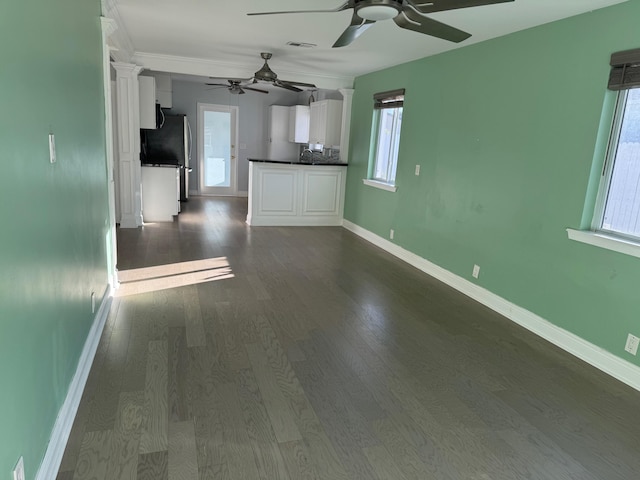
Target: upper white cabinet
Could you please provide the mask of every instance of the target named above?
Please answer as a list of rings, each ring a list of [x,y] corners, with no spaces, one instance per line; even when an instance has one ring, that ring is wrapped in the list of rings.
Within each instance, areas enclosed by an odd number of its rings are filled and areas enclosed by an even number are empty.
[[[156,100],[156,95],[155,78],[148,76],[138,76],[139,92],[140,128],[147,129],[156,129],[156,112],[155,108]]]
[[[302,105],[296,105],[289,107],[289,136],[288,141],[296,143],[309,143],[310,106]]]
[[[335,146],[340,145],[340,136],[342,124],[342,100],[327,99],[311,103],[310,108],[309,143],[314,144],[320,144],[326,146]]]

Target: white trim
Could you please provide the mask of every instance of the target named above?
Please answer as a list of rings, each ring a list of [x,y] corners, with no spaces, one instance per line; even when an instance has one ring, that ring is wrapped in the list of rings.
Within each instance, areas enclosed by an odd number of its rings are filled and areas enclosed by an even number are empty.
[[[366,185],[373,187],[391,192],[396,192],[398,188],[394,185],[374,180],[368,179],[362,179],[363,183]]]
[[[620,237],[599,232],[578,230],[567,228],[568,238],[572,240],[628,255],[640,258],[640,244],[631,240]]]
[[[353,97],[354,93],[354,89],[350,88],[342,88],[337,90],[341,93],[343,98],[342,107],[342,120],[340,142],[340,161],[348,164],[349,156],[351,122]]]
[[[77,412],[86,383],[110,309],[112,300],[112,288],[107,287],[102,299],[99,310],[96,314],[82,351],[75,374],[71,382],[64,402],[58,413],[56,421],[50,437],[48,446],[43,460],[36,475],[35,480],[48,480],[56,478]]]
[[[640,368],[613,354],[581,338],[574,334],[555,325],[533,313],[439,266],[434,264],[423,258],[345,219],[342,226],[357,235],[468,296],[575,356],[635,389],[640,391]]]

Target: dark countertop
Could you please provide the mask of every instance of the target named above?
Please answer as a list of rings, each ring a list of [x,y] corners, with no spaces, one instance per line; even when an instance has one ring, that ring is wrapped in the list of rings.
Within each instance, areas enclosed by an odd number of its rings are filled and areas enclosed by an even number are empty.
[[[251,158],[246,159],[251,162],[268,163],[278,164],[301,165],[306,165],[329,166],[342,166],[346,167],[348,164],[343,162],[321,161],[304,161],[300,159],[282,160],[261,159]]]
[[[183,166],[178,164],[165,164],[159,163],[161,164],[153,163],[142,163],[141,166],[144,167],[151,167],[172,168],[183,168]]]

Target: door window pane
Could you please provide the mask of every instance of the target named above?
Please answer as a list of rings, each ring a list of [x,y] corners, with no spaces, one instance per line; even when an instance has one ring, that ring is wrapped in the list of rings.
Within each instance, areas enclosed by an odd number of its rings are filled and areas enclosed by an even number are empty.
[[[230,142],[231,136],[230,132],[231,126],[231,116],[230,112],[226,112],[204,111],[204,187],[229,187],[231,184],[231,158],[230,160],[231,146]]]

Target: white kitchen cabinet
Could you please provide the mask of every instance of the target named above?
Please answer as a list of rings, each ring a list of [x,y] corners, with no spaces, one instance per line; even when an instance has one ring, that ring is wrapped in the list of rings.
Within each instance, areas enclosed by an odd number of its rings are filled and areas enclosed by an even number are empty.
[[[172,108],[172,80],[170,74],[166,73],[155,73],[154,77],[156,81],[156,100],[162,108]]]
[[[254,161],[250,162],[247,224],[254,226],[335,226],[342,225],[343,219],[344,197],[347,170],[344,166],[326,165],[276,164],[265,162]]]
[[[342,100],[327,99],[311,103],[310,110],[309,144],[320,144],[328,147],[340,145],[340,141],[342,122]]]
[[[145,129],[156,129],[156,112],[155,108],[156,102],[156,94],[155,81],[154,77],[146,76],[138,76],[139,90],[139,100],[140,122],[140,128]]]
[[[289,160],[297,158],[299,149],[298,145],[289,141],[289,106],[273,105],[269,107],[268,130],[269,135],[267,149],[267,158],[273,160]]]
[[[295,105],[290,107],[289,108],[289,135],[288,139],[290,142],[308,144],[309,140],[310,107],[303,105]]]
[[[145,222],[169,222],[173,220],[173,216],[180,212],[180,169],[177,167],[165,166],[142,166],[141,172],[142,186],[142,202],[143,218]]]

